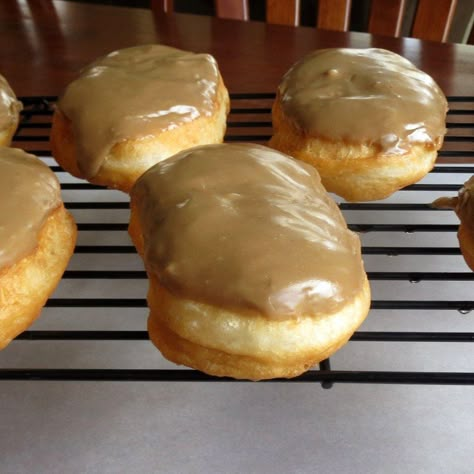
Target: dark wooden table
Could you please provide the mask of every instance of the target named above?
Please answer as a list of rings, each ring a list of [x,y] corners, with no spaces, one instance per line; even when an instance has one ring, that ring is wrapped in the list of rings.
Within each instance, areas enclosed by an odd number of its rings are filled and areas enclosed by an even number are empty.
[[[297,59],[313,49],[325,47],[381,47],[400,53],[435,78],[447,95],[474,96],[474,46],[426,42],[414,39],[378,37],[363,33],[345,33],[321,31],[311,28],[298,28],[270,25],[258,22],[240,22],[186,14],[158,15],[148,10],[43,0],[20,2],[13,0],[2,0],[0,7],[0,73],[6,76],[18,95],[58,95],[79,69],[100,55],[117,49],[134,45],[158,42],[197,52],[209,52],[216,57],[227,86],[231,92],[267,92],[274,91],[282,75]]]

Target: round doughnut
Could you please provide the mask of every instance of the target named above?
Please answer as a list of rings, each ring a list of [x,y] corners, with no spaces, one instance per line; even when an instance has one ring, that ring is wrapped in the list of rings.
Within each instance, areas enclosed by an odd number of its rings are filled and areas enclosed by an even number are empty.
[[[20,112],[22,108],[22,104],[17,99],[13,91],[5,78],[0,74],[0,146],[9,146],[12,138],[17,128],[19,121]]]
[[[266,147],[248,144],[223,144],[202,146],[184,151],[151,168],[136,183],[131,193],[131,216],[129,232],[138,251],[143,258],[149,279],[148,303],[150,310],[148,328],[151,340],[167,359],[213,375],[254,380],[297,376],[344,345],[366,316],[370,305],[370,289],[363,265],[359,237],[349,230],[337,206],[325,191],[314,168]]]
[[[59,183],[51,170],[37,158],[18,149],[1,147],[0,152],[0,213],[2,225],[0,227],[0,350],[8,345],[11,340],[30,326],[39,315],[43,306],[58,284],[73,252],[76,239],[76,226],[72,217],[65,209],[61,200]]]
[[[459,191],[457,197],[450,198],[444,197],[437,199],[432,205],[436,208],[443,208],[454,209],[460,221],[458,232],[458,239],[460,244],[460,248],[466,262],[470,269],[474,271],[474,174],[469,180],[465,182],[463,186]]]
[[[335,49],[315,50],[288,70],[279,86],[272,111],[274,134],[270,141],[270,146],[316,167],[327,190],[335,193],[350,201],[382,200],[403,187],[419,180],[431,170],[443,141],[447,108],[446,98],[433,79],[397,54],[381,49]]]
[[[229,96],[214,58],[207,54],[196,54],[160,45],[145,45],[116,51],[97,60],[83,70],[78,78],[68,86],[59,101],[53,117],[51,137],[52,153],[58,163],[71,174],[97,184],[119,189],[128,192],[138,177],[154,164],[184,149],[201,144],[222,143],[226,127],[226,119],[229,108]]]

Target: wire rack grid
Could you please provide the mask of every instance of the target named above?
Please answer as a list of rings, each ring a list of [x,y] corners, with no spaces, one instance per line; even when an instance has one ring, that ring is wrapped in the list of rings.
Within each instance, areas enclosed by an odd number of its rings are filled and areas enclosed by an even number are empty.
[[[474,384],[473,326],[474,306],[474,273],[464,264],[456,238],[458,222],[453,212],[432,209],[428,204],[438,196],[455,194],[459,188],[474,172],[474,97],[450,97],[446,139],[437,164],[431,173],[419,183],[405,188],[384,201],[368,203],[345,203],[336,197],[351,229],[360,233],[363,246],[363,256],[371,283],[373,300],[367,321],[342,350],[291,382],[319,382],[327,389],[337,382],[356,383],[439,384]],[[146,275],[127,234],[129,204],[127,195],[77,180],[66,173],[52,160],[48,142],[55,97],[23,97],[24,108],[20,125],[13,144],[41,157],[59,177],[66,206],[76,217],[79,233],[75,254],[57,291],[48,301],[42,315],[32,328],[19,336],[0,356],[0,380],[161,381],[232,381],[232,379],[212,377],[194,370],[179,368],[161,358],[149,341],[146,329]],[[226,142],[247,141],[265,144],[271,136],[271,107],[274,93],[231,94],[232,106],[228,121]]]

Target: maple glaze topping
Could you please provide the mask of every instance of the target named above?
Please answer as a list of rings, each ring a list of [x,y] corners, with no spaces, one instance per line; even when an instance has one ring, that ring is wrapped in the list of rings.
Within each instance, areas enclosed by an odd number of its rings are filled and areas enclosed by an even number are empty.
[[[213,57],[207,54],[196,54],[160,45],[146,45],[115,51],[91,64],[82,71],[80,77],[69,85],[59,102],[59,108],[71,121],[77,147],[77,159],[79,168],[87,179],[96,175],[111,148],[120,141],[143,138],[157,133],[175,128],[198,117],[211,115],[214,110],[219,74],[216,62]]]
[[[445,118],[447,110],[447,99],[432,78],[404,58],[392,52],[381,49],[335,49],[318,50],[309,54],[291,68],[284,77],[279,87],[284,113],[303,131],[320,138],[345,141],[349,143],[377,144],[385,154],[403,154],[412,143],[432,144],[439,146],[445,133]]]
[[[61,201],[59,184],[53,172],[35,156],[26,153],[19,149],[0,147],[0,269],[13,264],[33,251],[37,245],[39,231],[50,213],[60,205]]]
[[[22,108],[22,104],[17,100],[15,95],[13,91],[4,77],[0,75],[0,130],[9,127],[16,119],[16,117]]]
[[[460,220],[464,223],[474,231],[474,174],[463,186],[459,192],[457,205],[455,210]]]
[[[144,240],[144,253],[146,269],[157,276],[162,285],[178,295],[223,307],[256,310],[272,319],[289,319],[299,314],[312,315],[326,314],[336,311],[360,293],[364,277],[359,237],[348,230],[342,214],[322,186],[317,171],[312,167],[266,147],[248,144],[205,145],[184,151],[154,166],[139,178],[132,192],[132,208],[136,209]]]
[[[432,206],[441,209],[454,209],[461,222],[470,228],[474,231],[474,174],[469,180],[465,182],[463,186],[459,191],[457,197],[443,197],[439,198],[433,202]]]

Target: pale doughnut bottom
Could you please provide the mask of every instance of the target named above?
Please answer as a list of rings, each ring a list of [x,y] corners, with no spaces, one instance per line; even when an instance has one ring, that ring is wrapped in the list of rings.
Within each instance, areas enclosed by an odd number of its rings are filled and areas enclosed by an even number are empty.
[[[0,350],[8,345],[12,339],[29,327],[39,315],[48,297],[52,294],[60,280],[74,250],[77,232],[75,223],[72,217],[61,204],[48,218],[40,231],[37,248],[30,254],[11,266],[0,270]]]
[[[286,320],[271,320],[254,311],[240,312],[228,310],[211,305],[175,296],[161,286],[154,275],[150,275],[150,286],[148,296],[150,311],[148,329],[151,340],[166,358],[173,362],[197,369],[211,375],[256,380],[294,377],[308,370],[315,364],[328,357],[345,344],[367,315],[370,305],[370,290],[365,274],[361,293],[337,312],[322,316],[301,315],[294,319]]]
[[[190,122],[173,129],[162,132],[154,136],[133,140],[126,140],[115,144],[105,159],[103,164],[98,173],[88,180],[92,183],[118,189],[128,193],[137,179],[146,171],[155,164],[185,149],[204,144],[222,143],[226,128],[226,119],[229,108],[229,99],[227,90],[221,80],[218,85],[217,94],[214,112],[211,116],[202,116]],[[51,136],[51,147],[54,158],[63,169],[78,178],[85,178],[78,167],[76,155],[76,146],[71,121],[57,108],[53,116]]]
[[[437,150],[442,146],[442,136],[438,139],[435,145],[413,144],[409,152],[405,154],[383,155],[378,147],[374,145],[334,142],[307,135],[295,127],[283,112],[277,98],[273,106],[272,115],[275,133],[269,142],[269,146],[313,166],[318,170],[323,184],[327,191],[334,192],[348,201],[367,201],[384,199],[403,187],[415,183],[424,177],[433,167],[437,157]]]
[[[464,258],[467,264],[473,272],[474,270],[474,231],[467,224],[461,223],[458,230],[458,239],[460,244],[460,248]]]

